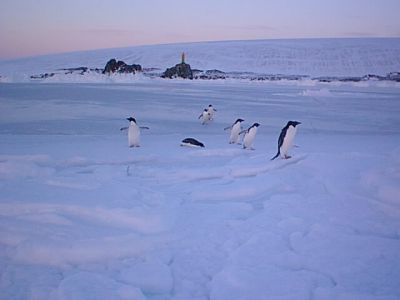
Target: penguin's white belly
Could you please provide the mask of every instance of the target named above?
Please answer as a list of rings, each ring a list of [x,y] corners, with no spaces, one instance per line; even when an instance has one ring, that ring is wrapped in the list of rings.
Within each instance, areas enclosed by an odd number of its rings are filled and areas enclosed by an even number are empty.
[[[251,129],[250,130],[249,132],[245,134],[243,141],[243,144],[244,148],[249,148],[251,147],[255,137],[257,130],[255,127]]]
[[[288,151],[292,148],[295,135],[296,135],[297,128],[292,126],[291,126],[287,129],[286,134],[281,147],[280,148],[280,153],[282,157],[285,157],[288,153]]]
[[[209,119],[212,120],[214,116],[215,111],[214,110],[213,108],[209,109],[208,108]]]
[[[139,147],[140,145],[140,132],[139,128],[136,124],[132,124],[129,126],[128,133],[128,143],[129,147]]]
[[[203,121],[201,122],[204,124],[209,122],[211,117],[209,113],[208,112],[204,112],[202,116]]]
[[[240,123],[235,123],[237,124],[234,124],[231,130],[230,137],[230,143],[236,143],[238,142],[239,134],[241,130],[241,126]]]
[[[201,147],[199,145],[195,145],[190,143],[185,142],[181,142],[180,146],[184,146],[193,148],[197,148]]]

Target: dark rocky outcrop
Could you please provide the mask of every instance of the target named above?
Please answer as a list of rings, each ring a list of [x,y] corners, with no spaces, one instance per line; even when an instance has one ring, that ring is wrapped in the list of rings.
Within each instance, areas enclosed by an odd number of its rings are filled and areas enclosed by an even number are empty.
[[[399,82],[400,82],[400,72],[390,72],[392,73],[388,73],[387,76],[388,80]]]
[[[56,74],[54,73],[45,73],[43,74],[35,75],[31,75],[30,78],[33,79],[46,79],[54,76]]]
[[[174,78],[178,77],[188,79],[193,79],[193,73],[191,68],[190,65],[183,62],[179,64],[178,64],[171,68],[169,68],[163,73],[161,77],[166,78]]]
[[[211,80],[222,79],[226,79],[227,75],[225,72],[219,70],[213,69],[214,70],[209,70],[197,72],[195,74],[195,78],[198,79],[206,79]]]
[[[320,82],[355,82],[376,81],[393,81],[400,82],[400,72],[392,72],[390,73],[389,73],[384,76],[379,75],[369,74],[362,76],[344,76],[338,77],[330,76],[318,77],[312,78],[312,80],[316,80]]]
[[[116,59],[112,59],[107,62],[107,63],[103,71],[103,74],[120,73],[134,73],[143,71],[141,65],[137,64],[135,64],[129,65],[122,61],[117,61]]]

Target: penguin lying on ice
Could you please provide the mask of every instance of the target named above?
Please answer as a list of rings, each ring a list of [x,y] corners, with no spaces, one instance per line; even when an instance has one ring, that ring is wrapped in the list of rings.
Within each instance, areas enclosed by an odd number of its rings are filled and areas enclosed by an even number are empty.
[[[180,145],[182,146],[195,147],[202,147],[203,149],[204,145],[204,144],[193,138],[186,138],[183,140],[182,141]]]
[[[297,129],[297,125],[301,124],[300,122],[296,121],[289,121],[285,127],[282,130],[279,137],[278,142],[278,150],[277,154],[270,160],[273,160],[279,156],[281,156],[281,158],[287,159],[292,157],[288,155],[288,151],[292,148],[295,135],[296,135]]]

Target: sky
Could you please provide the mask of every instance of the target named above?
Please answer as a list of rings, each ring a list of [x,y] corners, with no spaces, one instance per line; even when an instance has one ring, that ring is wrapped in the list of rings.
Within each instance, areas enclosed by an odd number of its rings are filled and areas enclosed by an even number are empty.
[[[106,48],[113,48],[157,44],[206,41],[264,39],[354,37],[400,37],[399,0],[264,0],[42,0],[0,0],[0,60],[55,53]]]

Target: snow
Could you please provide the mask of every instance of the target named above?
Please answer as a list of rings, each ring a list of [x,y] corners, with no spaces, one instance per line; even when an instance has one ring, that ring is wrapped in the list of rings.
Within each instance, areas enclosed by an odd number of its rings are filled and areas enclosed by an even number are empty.
[[[326,83],[303,81],[256,82],[235,80],[202,81],[149,79],[136,78],[130,81],[96,81],[85,83],[0,83],[0,298],[9,299],[214,299],[398,299],[400,295],[400,158],[400,86],[396,82]],[[260,122],[252,150],[243,150],[241,145],[229,144],[229,132],[223,130],[238,118],[244,119],[243,129]],[[269,160],[276,154],[278,135],[288,120],[300,121],[290,159]],[[141,147],[127,147],[127,132],[119,129],[128,125],[126,118],[135,115],[139,126],[149,126],[141,132]],[[216,108],[215,119],[202,126],[197,117],[210,103]],[[189,136],[205,143],[205,148],[180,147],[181,141]],[[39,67],[42,61],[31,59]]]
[[[129,64],[139,64],[144,68],[156,68],[159,73],[180,62],[180,56],[183,51],[186,55],[186,62],[190,64],[192,68],[203,70],[220,70],[226,72],[252,72],[264,74],[304,75],[313,76],[363,76],[368,74],[383,75],[392,72],[400,72],[400,38],[349,38],[347,39],[312,39],[231,41],[154,45],[115,49],[105,49],[92,51],[65,53],[61,54],[19,59],[10,61],[0,61],[0,81],[7,82],[24,82],[29,81],[31,75],[56,72],[64,68],[85,67],[102,69],[110,58],[122,60]],[[112,81],[125,82],[131,81],[132,77],[120,76],[109,77],[92,72],[88,75],[72,74],[47,78],[48,82],[108,82]]]

